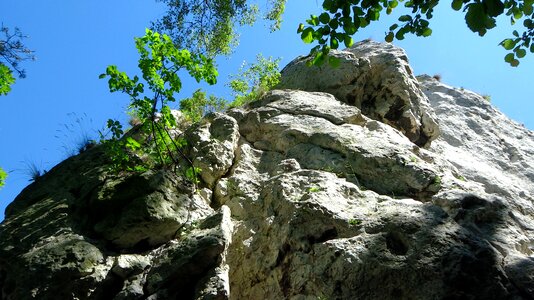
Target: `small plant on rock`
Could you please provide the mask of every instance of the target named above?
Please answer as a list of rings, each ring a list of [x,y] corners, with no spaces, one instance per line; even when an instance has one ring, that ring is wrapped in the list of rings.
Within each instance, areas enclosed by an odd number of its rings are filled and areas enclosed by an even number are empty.
[[[348,223],[353,226],[356,226],[361,224],[362,222],[361,220],[357,219],[349,219]]]
[[[39,165],[34,161],[29,160],[25,162],[24,163],[26,167],[24,171],[23,171],[29,178],[29,182],[34,182],[41,178],[46,172],[47,171],[42,168],[42,163],[41,166],[37,166]]]
[[[315,193],[321,191],[321,188],[319,186],[315,185],[312,186],[307,190],[311,193]]]
[[[440,185],[442,182],[442,178],[438,175],[437,175],[433,178],[432,182],[433,184]]]

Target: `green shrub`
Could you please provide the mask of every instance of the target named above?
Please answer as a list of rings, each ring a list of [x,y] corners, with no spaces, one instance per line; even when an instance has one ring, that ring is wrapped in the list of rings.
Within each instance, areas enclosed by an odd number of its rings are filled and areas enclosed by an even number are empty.
[[[276,86],[280,80],[279,63],[281,58],[273,59],[272,57],[266,58],[259,53],[256,58],[256,62],[251,64],[243,63],[237,75],[230,76],[231,80],[228,85],[231,89],[235,100],[228,106],[233,107],[241,106],[258,99],[264,94]]]

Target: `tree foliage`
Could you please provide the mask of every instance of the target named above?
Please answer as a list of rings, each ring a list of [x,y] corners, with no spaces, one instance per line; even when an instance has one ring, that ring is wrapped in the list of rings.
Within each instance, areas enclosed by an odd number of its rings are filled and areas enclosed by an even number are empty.
[[[6,178],[7,178],[7,174],[1,167],[0,170],[0,189],[4,186]]]
[[[304,24],[300,24],[297,31],[305,43],[318,42],[316,46],[312,48],[311,52],[314,56],[313,64],[320,64],[324,62],[330,49],[336,49],[343,44],[349,48],[353,43],[352,36],[362,28],[366,27],[374,21],[378,21],[382,13],[391,14],[401,3],[408,12],[400,16],[397,23],[392,24],[385,36],[385,41],[404,40],[406,33],[426,37],[432,34],[429,21],[432,17],[439,0],[324,0],[322,5],[324,12],[318,16],[313,14]],[[505,61],[513,66],[519,65],[519,59],[525,56],[528,49],[532,54],[534,50],[534,44],[532,40],[534,36],[534,15],[533,8],[534,0],[472,0],[452,0],[451,8],[457,11],[462,11],[465,15],[466,26],[472,31],[483,37],[489,29],[496,27],[496,17],[506,15],[512,24],[520,22],[525,30],[521,33],[515,30],[512,32],[513,38],[504,39],[500,44],[506,49],[511,51],[505,56]],[[335,60],[329,62],[335,64]]]
[[[151,167],[171,164],[177,167],[184,160],[191,166],[185,170],[186,174],[197,174],[191,162],[181,150],[187,142],[173,130],[177,125],[168,103],[175,101],[175,94],[182,89],[182,82],[178,74],[182,69],[199,82],[204,81],[210,84],[215,84],[218,73],[211,59],[201,55],[193,54],[187,50],[176,48],[173,42],[169,36],[160,34],[147,29],[145,36],[136,39],[136,47],[140,55],[138,66],[142,74],[142,80],[137,76],[131,77],[112,65],[107,67],[105,74],[101,74],[100,78],[108,77],[108,84],[111,92],[120,91],[130,96],[129,111],[138,117],[141,124],[140,129],[144,134],[136,138],[148,137],[144,140],[138,140],[132,135],[123,138],[124,131],[121,122],[114,120],[108,120],[108,127],[112,135],[111,139],[103,141],[108,145],[108,153],[112,160],[112,167],[117,171],[125,170],[132,171],[143,171]],[[148,142],[152,143],[150,147],[144,147]],[[150,93],[146,93],[147,87]]]
[[[233,107],[239,106],[259,98],[266,92],[270,90],[278,84],[280,80],[279,63],[281,58],[273,59],[272,57],[266,58],[262,55],[258,54],[254,63],[248,63],[244,62],[240,68],[238,74],[230,76],[231,80],[228,85],[231,89],[235,100],[229,105]]]
[[[257,4],[251,4],[244,0],[186,0],[182,1],[166,0],[157,0],[167,5],[167,11],[163,17],[152,24],[152,29],[159,32],[165,33],[170,36],[179,48],[186,48],[212,57],[219,54],[229,54],[237,43],[236,26],[253,25],[260,14],[272,23],[271,30],[279,29],[281,22],[281,17],[284,11],[286,0],[267,0],[266,7],[262,12]]]
[[[15,77],[13,73],[17,74],[19,78],[24,78],[26,75],[24,69],[20,68],[19,63],[25,60],[34,60],[33,52],[24,45],[22,41],[25,37],[18,28],[15,28],[13,32],[10,32],[9,28],[2,25],[0,30],[4,37],[0,41],[0,95],[7,95],[11,89],[11,85],[15,82]]]
[[[224,110],[226,107],[226,102],[224,99],[211,95],[207,96],[206,92],[205,92],[198,88],[191,97],[180,100],[180,110],[190,122],[197,122],[205,115],[211,112],[220,111]]]

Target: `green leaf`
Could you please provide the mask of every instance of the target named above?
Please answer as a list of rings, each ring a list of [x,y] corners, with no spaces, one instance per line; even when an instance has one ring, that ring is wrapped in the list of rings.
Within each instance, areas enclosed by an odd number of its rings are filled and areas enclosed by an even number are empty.
[[[462,8],[463,4],[463,0],[453,0],[451,6],[454,10],[458,11]]]
[[[368,19],[372,21],[376,21],[378,20],[380,16],[380,12],[378,10],[374,9],[369,9],[367,13],[367,15]]]
[[[506,61],[504,62],[511,63],[514,59],[515,58],[513,53],[508,53],[505,57],[504,59]]]
[[[352,35],[356,33],[357,29],[357,27],[353,24],[352,20],[349,19],[344,25],[343,28],[345,32],[349,35]]]
[[[187,179],[188,179],[195,184],[196,184],[200,183],[199,176],[202,171],[200,168],[196,167],[190,167],[186,170],[185,174]]]
[[[528,15],[532,15],[532,14],[534,11],[533,3],[531,0],[528,4],[526,0],[523,7],[523,10],[524,14],[528,16]]]
[[[510,39],[505,39],[500,43],[506,50],[510,50],[514,48],[516,44],[516,42],[514,40]]]
[[[313,37],[314,30],[312,28],[308,27],[309,28],[304,29],[301,35],[301,39],[302,39],[304,43],[309,43],[313,42],[314,38]]]
[[[330,20],[330,15],[328,13],[324,12],[319,16],[319,21],[323,24],[328,24]]]
[[[429,23],[427,20],[421,19],[419,21],[419,25],[423,28],[424,28],[428,27]]]
[[[392,42],[394,37],[394,34],[391,30],[385,37],[385,41],[389,43],[391,43]]]
[[[126,140],[126,147],[132,150],[136,150],[140,148],[141,148],[141,144],[131,137],[128,137]]]
[[[330,47],[333,49],[337,49],[339,47],[339,43],[337,39],[332,37],[331,36],[330,43]]]
[[[420,34],[424,37],[427,37],[431,35],[432,33],[432,29],[428,28],[427,28]]]
[[[11,90],[11,86],[15,81],[15,79],[12,73],[12,72],[7,66],[0,62],[0,95],[7,95]]]
[[[512,67],[516,67],[520,64],[519,60],[515,59],[511,62],[510,63],[510,64]]]
[[[333,0],[325,0],[323,3],[323,8],[326,12],[327,11],[331,10],[334,6],[335,1]]]
[[[519,48],[515,50],[516,56],[519,58],[523,58],[526,54],[526,50],[522,48]]]
[[[347,35],[347,36],[344,37],[344,41],[345,47],[349,48],[350,47],[352,46],[354,42],[352,37]]]
[[[390,26],[389,29],[391,31],[393,31],[398,28],[399,25],[398,24],[394,24]]]
[[[484,7],[482,3],[472,3],[467,6],[467,10],[465,18],[468,28],[475,32],[479,33],[480,36],[483,36],[486,32],[486,28],[491,28],[491,24],[489,24],[491,19],[484,11]]]
[[[333,30],[337,29],[339,24],[337,19],[333,18],[335,19],[331,19],[329,23],[329,26],[333,29],[335,29]]]
[[[319,23],[319,18],[317,16],[313,15],[312,15],[309,17],[311,18],[306,21],[309,25],[315,26],[319,25],[320,21]]]
[[[533,53],[534,53],[534,43],[532,44],[531,44],[530,48],[530,52]]]
[[[362,7],[354,6],[353,7],[353,13],[355,18],[361,16],[365,15],[364,11],[360,8]]]
[[[359,25],[361,28],[365,28],[369,23],[364,17],[360,17],[359,20]]]
[[[304,29],[304,24],[300,23],[297,30],[297,33],[301,33]]]
[[[494,17],[498,16],[504,12],[504,4],[499,0],[483,0],[483,3],[486,9],[487,14],[492,17]]]
[[[403,15],[399,17],[398,20],[402,22],[407,22],[412,21],[412,17],[409,15]]]
[[[519,19],[522,17],[523,17],[523,12],[517,7],[516,6],[513,10],[513,15],[514,19],[518,20]]]
[[[405,28],[402,28],[400,29],[396,32],[395,37],[398,40],[403,40],[404,38],[405,31],[403,29]]]
[[[322,51],[318,51],[320,52],[317,52],[313,60],[312,61],[312,65],[319,66],[323,64],[326,56],[324,52]]]

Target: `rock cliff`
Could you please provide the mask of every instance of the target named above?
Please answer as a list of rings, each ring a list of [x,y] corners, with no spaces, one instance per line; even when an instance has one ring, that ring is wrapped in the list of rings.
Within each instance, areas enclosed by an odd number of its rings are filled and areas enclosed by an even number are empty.
[[[311,69],[304,67],[308,57],[298,57],[283,70],[281,86],[246,107],[211,114],[187,130],[188,152],[194,164],[202,169],[202,182],[196,187],[170,170],[152,170],[141,174],[119,175],[109,174],[103,148],[98,146],[63,162],[27,188],[6,208],[6,218],[0,225],[0,299],[534,299],[534,133],[505,117],[478,94],[448,86],[428,76],[414,77],[403,49],[366,40],[344,51],[332,51],[342,61],[339,68],[322,67]]]

